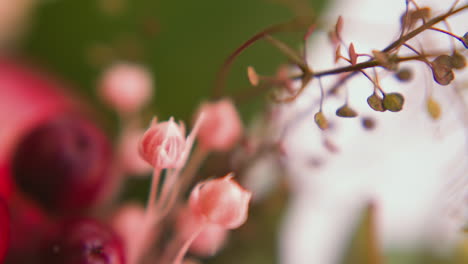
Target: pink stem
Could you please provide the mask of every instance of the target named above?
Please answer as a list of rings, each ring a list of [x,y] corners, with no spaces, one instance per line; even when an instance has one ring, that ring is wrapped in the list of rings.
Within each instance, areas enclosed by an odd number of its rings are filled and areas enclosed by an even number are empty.
[[[174,190],[177,186],[177,181],[179,177],[180,171],[180,169],[175,169],[173,170],[167,170],[163,188],[162,189],[160,197],[156,205],[157,210],[160,212],[159,216],[158,214],[158,219],[164,217],[164,216],[161,212],[162,208],[164,208],[164,204],[167,204],[167,197],[171,191],[175,191]]]
[[[146,245],[149,237],[153,235],[152,231],[156,217],[154,216],[155,210],[155,205],[157,197],[159,183],[160,181],[161,169],[155,168],[153,174],[150,192],[149,197],[147,204],[145,216],[141,227],[134,241],[130,245],[132,248],[132,250],[128,250],[133,253],[129,258],[130,259],[129,263],[132,264],[138,263],[138,261],[144,253],[148,245]]]
[[[188,163],[181,175],[179,175],[180,171],[177,171],[170,177],[179,178],[175,183],[168,197],[166,193],[161,196],[161,207],[157,207],[160,209],[160,216],[157,218],[159,219],[166,216],[170,211],[173,207],[177,200],[179,194],[184,192],[187,186],[194,177],[196,172],[209,153],[208,151],[197,146],[192,154]],[[167,206],[163,207],[164,203]]]
[[[156,202],[158,190],[158,188],[160,180],[161,169],[155,168],[153,174],[150,192],[149,198],[147,202],[146,215],[147,218],[150,217],[154,209],[154,206]]]
[[[174,264],[181,264],[183,259],[189,248],[192,243],[203,230],[205,228],[206,224],[207,223],[204,223],[199,226],[199,227],[185,243],[179,251],[173,263]]]

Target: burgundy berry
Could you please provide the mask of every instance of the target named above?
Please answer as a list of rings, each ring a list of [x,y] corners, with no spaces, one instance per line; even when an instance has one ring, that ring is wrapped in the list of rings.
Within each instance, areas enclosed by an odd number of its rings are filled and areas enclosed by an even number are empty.
[[[4,198],[2,199],[8,200],[10,197],[13,191],[12,190],[11,174],[7,164],[0,162],[0,199]]]
[[[77,219],[65,223],[55,239],[48,244],[43,253],[42,263],[53,264],[125,264],[124,252],[121,241],[111,229],[104,225],[93,220],[87,219]]]
[[[10,241],[10,229],[9,214],[7,206],[5,201],[0,196],[0,263],[3,263]]]
[[[14,178],[18,186],[24,193],[33,198],[46,208],[61,212],[65,211],[70,212],[90,207],[96,200],[109,179],[111,171],[111,152],[110,145],[103,133],[90,122],[77,115],[68,114],[52,118],[33,129],[24,137],[20,141],[13,156],[12,169]]]
[[[43,210],[34,203],[15,194],[9,201],[10,227],[10,240],[8,253],[5,260],[5,264],[36,263],[39,255],[41,246],[46,239],[50,239],[55,232],[57,226],[52,219],[47,216]]]

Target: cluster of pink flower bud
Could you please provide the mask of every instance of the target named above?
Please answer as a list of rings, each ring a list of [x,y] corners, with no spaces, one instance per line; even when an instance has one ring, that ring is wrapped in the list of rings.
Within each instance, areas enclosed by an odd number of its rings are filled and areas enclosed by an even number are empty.
[[[190,162],[194,160],[203,160],[189,157],[195,138],[199,139],[197,147],[205,155],[210,151],[229,151],[238,141],[242,132],[242,127],[240,119],[231,101],[225,100],[215,103],[206,103],[201,105],[198,111],[193,129],[189,135],[185,137],[185,127],[183,123],[177,124],[172,118],[168,121],[158,123],[157,118],[153,120],[150,126],[141,139],[139,151],[143,159],[149,163],[155,170],[153,177],[153,183],[147,209],[149,213],[147,217],[149,223],[155,221],[152,214],[163,214],[158,217],[165,217],[163,208],[174,208],[174,198],[184,187],[183,181],[190,178],[194,172],[190,170],[199,165]],[[227,176],[221,179],[209,180],[201,183],[194,187],[190,196],[189,203],[179,214],[179,218],[175,227],[176,233],[173,244],[181,246],[173,263],[181,263],[186,251],[190,250],[200,255],[212,255],[221,247],[227,234],[227,230],[236,228],[243,224],[247,218],[247,210],[251,194],[233,181],[232,176]],[[171,173],[167,174],[164,182],[159,186],[159,174],[162,169],[173,169]],[[166,255],[165,259],[174,258],[172,248]],[[190,169],[182,170],[187,162],[191,164]],[[153,224],[150,223],[148,229],[143,228],[142,234],[148,231]],[[140,241],[148,241],[143,236]]]
[[[230,151],[242,136],[242,123],[231,100],[201,104],[193,127],[187,136],[183,122],[176,123],[173,118],[161,123],[155,118],[146,132],[141,129],[139,112],[153,93],[151,74],[142,67],[129,64],[119,64],[111,67],[103,74],[99,88],[102,98],[120,114],[122,132],[115,143],[118,154],[113,154],[112,145],[103,131],[81,109],[83,105],[62,89],[63,84],[52,81],[43,74],[12,61],[0,61],[0,83],[8,80],[8,87],[16,87],[13,91],[0,87],[0,106],[19,111],[13,115],[7,115],[8,111],[0,111],[0,141],[2,148],[0,152],[0,263],[78,263],[135,264],[160,258],[162,263],[182,263],[187,249],[199,256],[214,255],[226,241],[229,229],[237,228],[246,221],[251,194],[235,183],[232,176],[202,182],[193,188],[189,201],[184,201],[180,195],[186,191],[203,158],[193,156],[191,152],[196,140],[196,147],[203,156],[212,151]],[[111,210],[104,207],[122,185],[124,178],[119,175],[148,172],[154,168],[153,181],[147,209],[137,205],[126,205]],[[175,230],[173,241],[166,244],[158,241],[167,228]],[[146,254],[156,241],[162,252],[172,247],[169,254]],[[88,213],[94,211],[105,212],[98,219]],[[162,219],[180,215],[174,223]],[[164,181],[159,181],[162,170],[166,170]]]

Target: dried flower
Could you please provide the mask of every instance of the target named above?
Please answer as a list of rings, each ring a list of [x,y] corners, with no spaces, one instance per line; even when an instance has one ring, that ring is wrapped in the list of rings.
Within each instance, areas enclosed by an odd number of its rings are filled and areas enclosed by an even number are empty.
[[[204,115],[204,119],[201,124],[198,139],[201,147],[208,150],[223,151],[227,151],[235,145],[241,137],[243,128],[239,115],[232,102],[228,98],[214,103],[205,103],[200,106],[198,112],[198,117],[202,112]]]
[[[247,218],[248,206],[252,193],[244,189],[237,183],[233,179],[232,173],[227,175],[226,177],[205,181],[195,186],[191,193],[189,200],[189,206],[194,213],[199,214],[209,223],[219,225],[227,229],[233,229],[237,228],[245,222]]]

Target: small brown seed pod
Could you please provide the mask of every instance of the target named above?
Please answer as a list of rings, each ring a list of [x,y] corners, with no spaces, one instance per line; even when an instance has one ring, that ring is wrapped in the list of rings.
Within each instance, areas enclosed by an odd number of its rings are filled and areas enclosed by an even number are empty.
[[[376,111],[383,112],[386,110],[383,105],[383,101],[382,98],[375,93],[373,94],[367,98],[367,102],[370,107],[374,110]]]
[[[390,94],[386,94],[383,99],[383,104],[384,108],[392,112],[397,112],[402,110],[404,103],[404,98],[402,94],[398,93],[388,93]]]
[[[329,128],[329,124],[327,119],[325,117],[322,111],[318,111],[314,116],[314,118],[315,122],[320,129],[325,130]]]
[[[357,116],[358,115],[356,111],[351,108],[347,105],[343,105],[343,106],[337,109],[336,114],[337,116],[347,118],[352,118]]]

